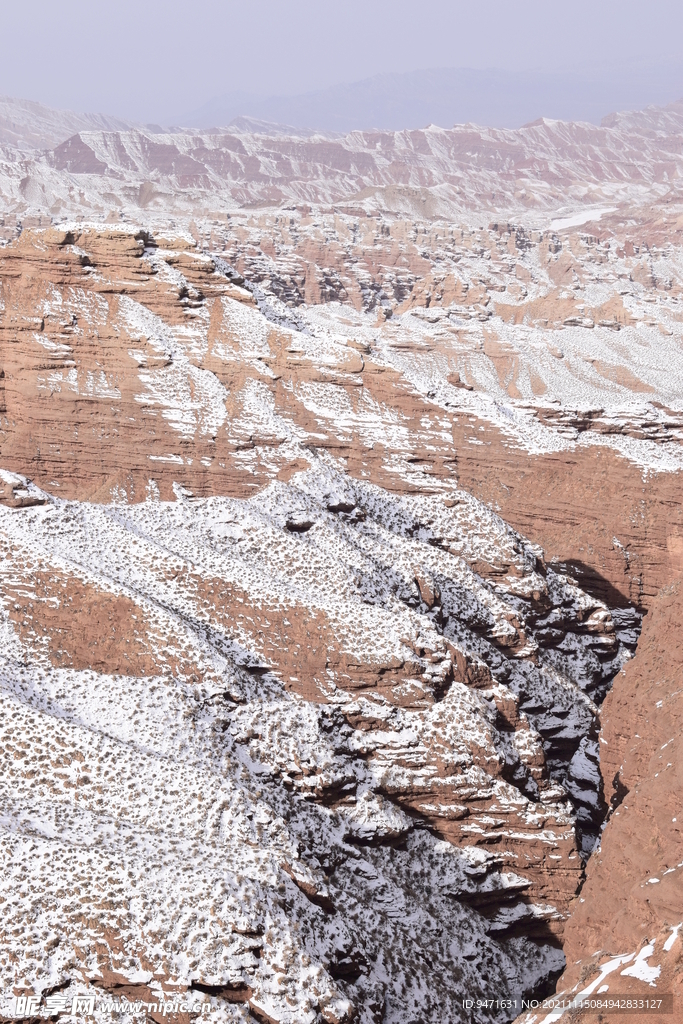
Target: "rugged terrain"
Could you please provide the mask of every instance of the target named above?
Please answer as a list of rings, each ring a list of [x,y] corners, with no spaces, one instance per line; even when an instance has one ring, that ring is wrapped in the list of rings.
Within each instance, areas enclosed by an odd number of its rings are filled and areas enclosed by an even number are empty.
[[[683,574],[683,330],[679,109],[617,115],[601,128],[546,122],[513,133],[467,128],[323,138],[243,125],[218,133],[161,135],[104,122],[56,143],[64,116],[8,105],[0,179],[6,243],[0,251],[0,534],[3,890],[0,950],[8,1015],[17,995],[117,994],[152,1003],[186,991],[211,1002],[216,1020],[409,1022],[514,1019],[526,997],[607,984],[610,992],[671,992],[680,1013],[678,761],[680,579]],[[510,1001],[492,1010],[462,1003],[486,997]]]

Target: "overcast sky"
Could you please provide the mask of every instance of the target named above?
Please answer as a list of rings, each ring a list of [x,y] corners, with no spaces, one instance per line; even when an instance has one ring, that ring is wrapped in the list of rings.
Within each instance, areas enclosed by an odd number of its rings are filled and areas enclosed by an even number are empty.
[[[361,79],[379,73],[450,67],[544,70],[628,66],[683,58],[683,3],[679,0],[483,0],[315,0],[199,0],[195,3],[171,0],[0,0],[3,45],[0,66],[0,94],[37,100],[51,106],[114,114],[145,122],[173,123],[218,95],[289,95]]]

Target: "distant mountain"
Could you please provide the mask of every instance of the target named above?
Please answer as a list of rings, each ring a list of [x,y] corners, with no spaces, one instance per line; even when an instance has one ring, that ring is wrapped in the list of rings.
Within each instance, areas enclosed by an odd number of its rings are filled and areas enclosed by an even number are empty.
[[[647,193],[656,201],[683,181],[683,101],[666,107],[616,114],[603,119],[602,125],[542,119],[515,130],[478,127],[474,124],[399,131],[355,131],[345,134],[317,133],[240,117],[226,129],[174,129],[162,134],[155,125],[124,130],[79,130],[52,148],[28,150],[5,144],[0,163],[0,218],[9,214],[8,224],[48,218],[70,219],[139,218],[144,210],[145,224],[165,224],[171,216],[190,219],[223,216],[238,208],[317,205],[416,218],[458,218],[466,211],[489,211],[494,219],[533,214],[538,224],[582,217],[581,223],[610,209]],[[74,116],[47,112],[54,120],[23,128],[23,138],[35,139],[66,130]]]
[[[467,124],[499,129],[517,128],[541,119],[600,124],[615,111],[638,110],[651,105],[666,106],[683,97],[683,60],[650,65],[607,65],[567,71],[552,71],[446,68],[377,75],[363,80],[293,96],[260,96],[241,91],[213,98],[200,107],[172,118],[176,128],[154,124],[141,125],[112,115],[56,110],[31,100],[0,97],[0,146],[26,151],[54,149],[78,132],[123,132],[136,129],[155,135],[182,133],[184,129],[208,129],[229,126],[238,133],[278,136],[306,136],[318,132],[342,134],[358,130],[398,131],[424,128],[431,124],[444,128]]]
[[[136,127],[132,122],[116,117],[99,114],[85,114],[53,109],[33,101],[6,97],[0,97],[0,145],[11,146],[21,150],[40,150],[53,148],[80,131],[123,131]]]
[[[379,75],[356,82],[294,96],[259,97],[242,92],[216,97],[204,105],[177,118],[179,124],[200,128],[228,125],[239,116],[302,128],[339,132],[374,129],[397,130],[424,127],[431,124],[449,128],[455,124],[473,123],[499,128],[516,128],[542,117],[561,120],[600,123],[604,116],[615,110],[635,109],[652,104],[664,105],[683,96],[683,61],[671,61],[657,65],[593,67],[566,72],[542,72],[523,69],[512,71],[496,69],[447,68]]]

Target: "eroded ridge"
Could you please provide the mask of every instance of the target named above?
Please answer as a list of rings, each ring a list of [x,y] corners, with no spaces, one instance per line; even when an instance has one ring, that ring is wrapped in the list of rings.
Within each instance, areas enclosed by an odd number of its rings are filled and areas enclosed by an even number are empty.
[[[0,109],[0,415],[1,773],[3,1014],[21,993],[122,995],[152,1003],[186,992],[212,1000],[221,1020],[409,1022],[470,1020],[463,995],[551,991],[566,956],[563,992],[679,993],[680,960],[680,770],[675,723],[680,715],[683,395],[680,106],[614,115],[599,127],[544,121],[507,133],[474,127],[327,136],[264,130],[159,133],[103,118],[65,115],[3,100]]]
[[[290,308],[216,254],[204,254],[190,241],[154,239],[146,233],[83,231],[25,233],[3,253],[2,574],[3,825],[6,857],[3,949],[14,990],[128,986],[144,994],[195,988],[214,999],[222,1019],[401,1021],[463,1019],[462,996],[486,984],[514,995],[550,990],[565,961],[559,948],[564,920],[607,810],[599,768],[598,705],[636,644],[640,615],[587,594],[562,564],[552,562],[457,482],[458,414],[448,403],[467,392],[412,314],[406,323],[348,306]],[[439,364],[447,381],[424,387],[424,368]],[[472,415],[466,436],[476,445],[480,422]]]
[[[586,846],[601,820],[594,697],[627,656],[606,608],[542,563],[502,522],[465,495],[417,503],[347,479],[323,462],[285,484],[274,484],[253,499],[188,499],[118,508],[49,500],[32,508],[2,511],[4,828],[6,840],[4,947],[15,981],[45,989],[62,981],[121,975],[138,983],[222,986],[275,1019],[351,1018],[400,1020],[437,1011],[458,1019],[452,972],[466,989],[486,970],[492,982],[534,991],[555,976],[564,961],[552,938],[582,874],[577,832]],[[482,546],[511,560],[493,585],[447,549],[477,522]]]

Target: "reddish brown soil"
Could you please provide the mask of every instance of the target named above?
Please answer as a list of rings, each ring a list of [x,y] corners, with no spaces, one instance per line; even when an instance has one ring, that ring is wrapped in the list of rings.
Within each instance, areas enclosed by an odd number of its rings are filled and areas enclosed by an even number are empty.
[[[487,424],[476,449],[468,443],[473,423],[454,417],[452,447],[426,436],[413,453],[435,477],[449,478],[493,506],[507,522],[545,549],[546,558],[568,563],[582,586],[613,605],[631,601],[647,612],[637,656],[616,680],[603,709],[602,760],[606,800],[624,798],[605,829],[601,850],[590,859],[581,896],[573,904],[563,940],[569,966],[560,988],[591,976],[593,952],[631,952],[644,938],[655,939],[683,917],[683,893],[680,869],[664,874],[683,858],[679,832],[683,775],[675,757],[683,714],[680,625],[683,602],[683,489],[676,474],[648,475],[607,448],[578,448],[570,454],[531,456]],[[117,334],[117,299],[132,293],[170,323],[185,322],[190,315],[170,286],[149,278],[137,241],[123,235],[80,239],[100,277],[94,282],[65,238],[45,237],[38,247],[27,233],[0,257],[4,313],[0,327],[2,464],[67,497],[109,500],[116,485],[126,489],[129,499],[141,500],[149,474],[148,453],[164,454],[179,447],[177,434],[155,410],[140,411],[137,375],[128,347],[144,348],[144,342]],[[157,668],[145,639],[151,629],[133,616],[135,606],[125,598],[102,593],[82,583],[36,576],[37,601],[14,590],[11,614],[24,634],[46,637],[54,663],[146,675]],[[304,661],[308,678],[320,682],[328,656],[339,657],[327,640],[325,622],[288,610],[288,624],[273,611],[244,605],[218,582],[209,597],[238,623],[246,615],[265,659],[277,648],[279,665],[294,677]],[[274,402],[346,462],[347,471],[391,489],[408,490],[406,483],[387,470],[387,451],[340,441],[333,430],[304,415],[302,404],[291,401],[291,384],[316,380],[316,370],[292,357],[275,329],[269,338]],[[234,467],[235,442],[225,428],[210,447],[205,437],[181,442],[183,454],[193,459],[182,468],[182,482],[197,494],[250,494],[273,476],[260,467],[252,474]],[[352,398],[363,390],[398,410],[414,436],[421,437],[420,420],[434,408],[400,381],[394,372],[376,367],[368,359],[362,371],[353,362],[340,368],[336,381]],[[66,388],[36,397],[38,380],[62,365],[34,337],[70,347],[78,369],[107,372],[122,396],[117,400],[75,396]],[[59,322],[37,315],[49,278],[65,289],[85,288],[106,295],[110,312],[105,324]],[[222,288],[194,260],[181,254],[176,260],[188,279],[214,303]],[[209,355],[204,364],[229,388],[229,419],[236,417],[243,380]],[[349,685],[389,692],[402,666],[393,666],[381,683],[348,664]],[[670,985],[682,1006],[680,938],[668,958],[659,991]],[[179,467],[155,463],[162,498],[170,498]],[[493,360],[504,375],[514,370],[507,353],[491,338]],[[260,455],[277,449],[277,439],[250,437],[243,442]],[[576,881],[574,876],[559,884],[568,900]],[[443,831],[455,839],[457,821]],[[210,457],[210,467],[201,468],[201,456]],[[320,700],[318,688],[303,695]],[[659,877],[659,883],[645,886],[648,877]]]

